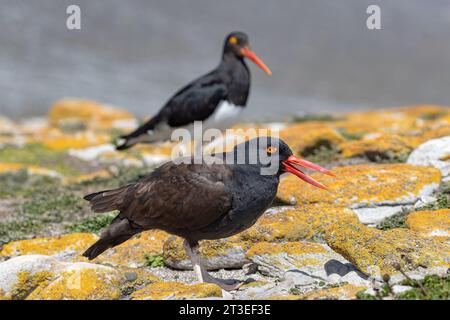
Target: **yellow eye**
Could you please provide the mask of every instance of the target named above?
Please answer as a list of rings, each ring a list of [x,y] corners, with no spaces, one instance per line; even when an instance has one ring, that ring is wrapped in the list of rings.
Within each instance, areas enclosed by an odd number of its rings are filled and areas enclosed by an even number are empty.
[[[279,149],[275,148],[277,147],[269,146],[266,150],[268,154],[271,154],[277,151]]]
[[[234,44],[238,43],[237,42],[237,38],[233,36],[233,38],[232,36],[229,40],[229,43]]]

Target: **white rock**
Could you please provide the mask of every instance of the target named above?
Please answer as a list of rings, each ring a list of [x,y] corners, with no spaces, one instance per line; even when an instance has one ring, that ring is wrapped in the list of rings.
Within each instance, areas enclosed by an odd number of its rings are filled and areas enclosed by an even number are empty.
[[[54,258],[49,256],[41,255],[26,255],[13,258],[1,263],[0,264],[0,289],[7,296],[11,294],[13,289],[17,285],[19,280],[18,275],[23,272],[27,272],[31,275],[45,271],[58,272],[64,266]]]
[[[352,209],[357,215],[361,223],[371,226],[376,225],[385,219],[398,213],[402,211],[402,206],[381,206],[370,208],[372,207]]]
[[[430,140],[424,143],[414,150],[410,155],[407,161],[408,164],[427,166],[432,166],[440,170],[444,178],[450,176],[450,162],[448,161],[440,160],[442,159],[450,154],[450,136],[446,136],[441,138]]]

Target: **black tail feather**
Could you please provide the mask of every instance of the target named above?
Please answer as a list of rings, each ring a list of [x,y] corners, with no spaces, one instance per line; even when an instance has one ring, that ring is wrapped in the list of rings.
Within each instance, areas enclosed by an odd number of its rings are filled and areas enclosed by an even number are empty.
[[[84,199],[90,202],[92,210],[99,213],[103,212],[107,212],[121,209],[121,205],[123,205],[126,197],[127,192],[130,186],[134,184],[128,184],[128,185],[121,187],[117,189],[110,190],[106,190],[86,195]]]
[[[139,228],[133,227],[130,223],[128,219],[117,216],[113,221],[109,227],[103,232],[99,240],[86,250],[82,255],[86,257],[90,260],[95,258],[102,253],[108,249],[116,246],[124,242],[130,238],[134,235],[144,230]]]

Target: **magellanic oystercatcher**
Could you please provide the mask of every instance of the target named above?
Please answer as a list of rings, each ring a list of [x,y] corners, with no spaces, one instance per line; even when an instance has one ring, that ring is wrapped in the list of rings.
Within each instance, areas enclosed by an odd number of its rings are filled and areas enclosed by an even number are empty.
[[[250,72],[243,58],[248,58],[268,74],[273,74],[264,63],[250,48],[248,37],[244,32],[233,32],[226,37],[221,61],[216,69],[190,83],[177,92],[162,108],[154,117],[131,133],[119,138],[116,146],[117,150],[126,149],[138,143],[150,143],[160,141],[169,140],[173,129],[184,128],[192,129],[194,121],[203,121],[203,129],[214,128],[223,130],[233,125],[239,114],[246,107],[250,86]]]
[[[102,233],[99,240],[82,254],[92,260],[109,248],[116,246],[144,230],[159,229],[184,238],[185,249],[193,264],[195,270],[200,281],[214,283],[226,290],[235,290],[244,282],[217,279],[207,273],[198,254],[198,241],[205,239],[218,239],[232,236],[252,226],[271,204],[276,195],[281,174],[289,172],[318,188],[327,188],[304,173],[297,167],[301,166],[333,176],[331,172],[317,165],[294,156],[290,148],[282,141],[276,138],[259,137],[238,145],[230,152],[217,155],[215,159],[227,159],[222,163],[195,162],[193,158],[185,158],[191,161],[178,164],[168,162],[137,182],[126,185],[117,189],[102,191],[85,196],[84,199],[89,201],[94,212],[121,211],[118,215]]]

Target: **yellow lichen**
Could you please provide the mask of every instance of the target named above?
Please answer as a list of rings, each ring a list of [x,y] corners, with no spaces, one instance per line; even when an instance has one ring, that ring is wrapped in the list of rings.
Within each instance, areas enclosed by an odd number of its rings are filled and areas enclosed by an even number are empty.
[[[416,233],[406,229],[394,229],[386,231],[382,231],[372,228],[367,227],[360,223],[337,223],[328,227],[325,233],[325,238],[327,243],[334,251],[338,252],[364,272],[373,275],[381,275],[387,273],[397,273],[396,265],[401,266],[404,271],[413,270],[419,267],[450,266],[450,246],[430,238],[425,238],[421,237]]]
[[[346,141],[339,146],[342,151],[342,155],[347,158],[359,156],[365,156],[371,160],[376,160],[377,157],[384,159],[390,159],[396,157],[394,156],[401,157],[407,155],[414,147],[405,139],[397,135],[388,134],[384,134],[371,138],[353,141]]]
[[[291,255],[316,254],[326,253],[327,252],[321,244],[310,242],[292,242],[278,243],[260,242],[251,247],[247,252],[246,256],[251,257],[255,255],[265,255],[263,254],[274,255],[285,253]]]
[[[316,204],[310,204],[294,207],[291,209],[265,213],[257,222],[254,226],[235,236],[240,241],[249,241],[254,242],[265,241],[272,242],[282,240],[294,241],[314,238],[319,236],[323,233],[326,226],[339,220],[351,222],[358,221],[357,216],[349,209],[325,203],[318,203]]]
[[[133,238],[115,247],[108,250],[104,253],[96,258],[94,261],[100,263],[106,263],[115,266],[124,266],[136,268],[145,265],[145,257],[148,255],[159,255],[163,253],[163,248],[164,242],[171,236],[163,231],[154,230],[144,232]]]
[[[235,248],[242,248],[242,250],[246,250],[249,246],[249,243],[239,241],[238,237],[234,236],[226,239],[212,240],[205,240],[199,242],[199,253],[202,258],[206,260],[215,257],[221,256],[225,256],[229,254],[229,250]],[[178,237],[171,237],[164,245],[164,261],[169,263],[182,261],[188,259],[188,258],[185,252],[182,239]]]
[[[40,142],[46,147],[55,150],[81,149],[93,146],[107,143],[111,141],[111,137],[106,134],[101,134],[90,131],[77,132],[73,134],[66,134],[54,128],[52,131],[44,136],[40,139],[35,139],[36,142]]]
[[[222,297],[222,293],[221,288],[216,285],[207,283],[202,283],[190,285],[178,282],[161,282],[157,283],[151,284],[131,294],[131,299],[136,300],[151,300],[174,299],[188,299],[197,298],[218,297]]]
[[[423,189],[431,184],[439,184],[441,176],[439,170],[431,167],[416,166],[405,164],[381,164],[376,165],[359,165],[333,168],[336,177],[331,177],[319,174],[313,174],[312,177],[328,186],[331,191],[328,192],[310,185],[292,175],[287,177],[281,181],[278,193],[278,197],[285,201],[290,201],[293,196],[298,204],[326,202],[335,205],[373,204],[380,203],[393,202],[410,199],[412,197],[417,197]]]
[[[281,130],[279,134],[282,139],[287,143],[294,152],[301,155],[308,152],[311,149],[324,145],[328,147],[339,144],[345,140],[330,124],[319,122],[307,122],[305,123],[295,124]]]
[[[37,273],[23,272],[17,272],[17,281],[12,290],[11,295],[12,299],[20,300],[25,298],[34,290],[39,286],[48,284],[54,276],[51,272],[45,271],[35,272]]]
[[[87,233],[75,233],[49,238],[39,238],[24,240],[14,241],[4,245],[0,253],[1,256],[6,256],[10,257],[22,255],[33,254],[52,255],[67,250],[74,250],[78,252],[85,250],[98,239],[98,235]]]
[[[309,300],[346,300],[355,299],[358,292],[367,289],[363,286],[356,286],[351,284],[347,284],[339,287],[328,288],[320,290],[315,291],[311,293],[306,294],[303,298]]]
[[[407,217],[406,222],[408,228],[424,236],[428,236],[443,237],[450,237],[450,209],[440,209],[442,210],[428,211],[419,211],[410,213]]]
[[[121,295],[121,286],[124,279],[120,276],[118,272],[110,268],[105,269],[101,268],[82,268],[73,269],[62,272],[55,281],[41,285],[32,292],[27,298],[27,300],[112,300],[119,299]]]
[[[130,120],[134,119],[132,115],[125,110],[109,107],[93,101],[77,99],[64,99],[55,103],[49,111],[49,121],[52,126],[60,126],[71,121],[78,121],[93,129],[111,129],[116,121],[125,120]]]

